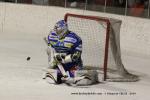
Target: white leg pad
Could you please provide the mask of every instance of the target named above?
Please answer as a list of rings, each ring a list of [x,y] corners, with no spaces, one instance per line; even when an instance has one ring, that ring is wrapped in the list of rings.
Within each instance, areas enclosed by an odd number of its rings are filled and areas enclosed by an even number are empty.
[[[88,85],[90,85],[98,83],[98,74],[96,70],[79,70],[75,72],[75,80],[76,78],[75,84],[79,86]]]
[[[47,82],[52,84],[57,82],[57,70],[53,69],[49,69],[45,70],[46,74],[45,72],[45,77],[44,80],[45,78]]]

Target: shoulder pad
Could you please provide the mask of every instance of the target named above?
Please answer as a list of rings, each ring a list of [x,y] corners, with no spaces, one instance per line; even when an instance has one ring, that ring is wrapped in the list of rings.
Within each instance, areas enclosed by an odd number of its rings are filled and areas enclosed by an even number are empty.
[[[56,32],[54,31],[50,31],[49,35],[47,36],[54,38],[58,37],[57,36]]]
[[[70,31],[70,34],[67,36],[75,38],[79,40],[81,40],[81,38],[74,32]]]

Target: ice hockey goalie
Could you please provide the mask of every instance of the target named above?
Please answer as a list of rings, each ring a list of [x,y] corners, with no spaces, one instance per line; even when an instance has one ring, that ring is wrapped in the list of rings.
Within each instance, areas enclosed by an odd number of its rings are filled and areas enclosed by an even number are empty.
[[[61,21],[58,21],[54,27],[54,28],[45,39],[48,45],[47,53],[48,55],[48,60],[49,66],[46,72],[47,72],[44,78],[44,79],[49,78],[50,82],[58,84],[64,83],[78,85],[90,85],[98,82],[97,73],[96,71],[88,70],[83,70],[83,66],[81,57],[82,51],[82,41],[80,37],[75,33],[69,30],[68,31],[68,26],[66,22],[63,20],[59,20]]]

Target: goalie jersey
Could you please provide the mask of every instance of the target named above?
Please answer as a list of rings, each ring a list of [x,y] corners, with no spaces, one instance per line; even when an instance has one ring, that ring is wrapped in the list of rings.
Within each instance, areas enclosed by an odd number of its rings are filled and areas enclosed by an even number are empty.
[[[71,54],[72,55],[77,52],[81,53],[80,54],[80,57],[74,61],[67,63],[63,64],[65,70],[67,71],[68,69],[68,72],[71,68],[78,67],[78,69],[81,69],[82,67],[81,52],[82,54],[82,41],[80,37],[73,32],[69,31],[66,33],[64,37],[60,39],[56,33],[55,31],[51,31],[49,35],[48,36],[48,46],[52,46],[51,47],[54,53],[65,53],[67,55]]]

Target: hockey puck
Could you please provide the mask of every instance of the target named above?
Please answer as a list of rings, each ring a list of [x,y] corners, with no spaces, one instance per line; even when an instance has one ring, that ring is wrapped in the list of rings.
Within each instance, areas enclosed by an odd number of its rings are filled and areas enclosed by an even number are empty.
[[[26,61],[27,60],[28,62],[31,58],[32,57],[27,57]]]

